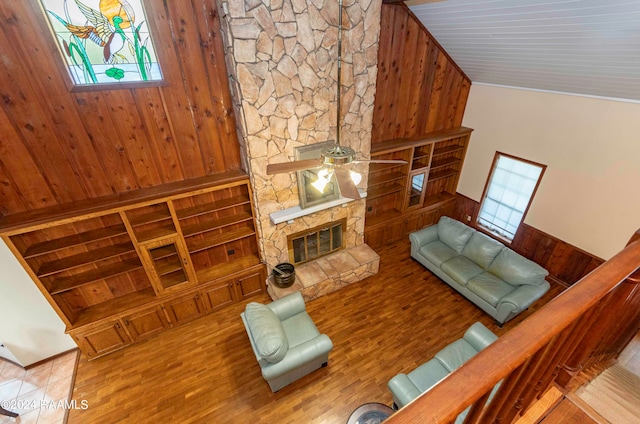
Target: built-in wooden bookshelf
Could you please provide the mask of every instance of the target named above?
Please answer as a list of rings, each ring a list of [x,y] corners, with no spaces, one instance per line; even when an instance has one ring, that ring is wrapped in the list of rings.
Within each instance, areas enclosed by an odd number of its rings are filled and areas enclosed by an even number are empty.
[[[260,259],[251,192],[247,176],[239,171],[153,188],[78,204],[75,211],[70,206],[54,207],[14,216],[3,217],[0,221],[0,234],[65,323],[68,331],[89,358],[97,357],[221,307],[265,291],[266,271]]]
[[[365,230],[365,241],[373,247],[395,241],[420,228],[434,223],[443,215],[452,215],[455,205],[455,195],[471,132],[469,128],[461,127],[404,139],[396,139],[373,144],[371,150],[371,158],[381,160],[398,159],[406,161],[406,164],[371,163],[369,173]]]

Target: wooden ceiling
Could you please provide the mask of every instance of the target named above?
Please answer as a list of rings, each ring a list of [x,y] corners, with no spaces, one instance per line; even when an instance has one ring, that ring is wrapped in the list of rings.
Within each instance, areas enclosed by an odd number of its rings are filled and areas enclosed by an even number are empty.
[[[240,169],[241,162],[219,28],[219,18],[214,0],[171,1],[145,0],[147,16],[157,30],[155,46],[160,55],[166,84],[145,88],[72,92],[67,87],[68,77],[61,67],[59,54],[36,1],[0,2],[0,171],[0,213],[5,215],[93,198]]]

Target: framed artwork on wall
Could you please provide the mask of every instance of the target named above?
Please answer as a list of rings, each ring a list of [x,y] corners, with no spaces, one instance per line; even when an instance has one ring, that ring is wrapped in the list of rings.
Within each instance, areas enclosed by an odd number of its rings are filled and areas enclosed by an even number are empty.
[[[163,78],[157,55],[153,45],[152,34],[141,0],[39,0],[44,15],[55,38],[58,49],[70,76],[74,88],[97,87],[111,88],[115,85],[156,82],[162,82]]]

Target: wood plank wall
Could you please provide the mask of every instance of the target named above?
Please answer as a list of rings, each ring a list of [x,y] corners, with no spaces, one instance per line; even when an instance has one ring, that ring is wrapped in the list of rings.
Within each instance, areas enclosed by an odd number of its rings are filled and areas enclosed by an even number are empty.
[[[603,263],[603,259],[582,250],[572,245],[524,223],[522,223],[510,247],[520,254],[542,266],[549,271],[551,277],[560,283],[568,286],[573,284]],[[466,223],[466,217],[471,216],[471,223],[475,222],[479,209],[479,202],[457,193],[456,209],[453,218]]]
[[[157,30],[156,46],[167,85],[147,88],[70,92],[65,81],[68,77],[60,65],[61,59],[36,0],[0,2],[0,199],[0,214],[5,215],[173,182],[240,169],[241,162],[219,28],[219,18],[214,0],[193,0],[179,1],[145,0],[147,18]]]
[[[448,55],[404,3],[382,4],[380,41],[378,56],[378,72],[372,135],[372,143],[393,139],[409,137],[418,134],[457,127],[461,125],[471,83],[469,79]]]

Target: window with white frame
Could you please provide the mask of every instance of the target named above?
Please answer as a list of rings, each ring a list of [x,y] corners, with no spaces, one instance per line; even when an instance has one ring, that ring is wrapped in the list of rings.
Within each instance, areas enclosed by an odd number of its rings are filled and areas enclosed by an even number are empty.
[[[491,172],[483,195],[477,220],[477,225],[507,241],[512,241],[520,224],[524,218],[545,170],[547,166],[502,153],[496,152]]]

